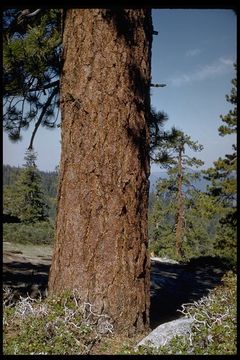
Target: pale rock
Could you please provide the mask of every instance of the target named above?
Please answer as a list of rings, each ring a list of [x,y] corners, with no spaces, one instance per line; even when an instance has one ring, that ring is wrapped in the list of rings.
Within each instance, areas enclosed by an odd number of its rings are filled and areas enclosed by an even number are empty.
[[[148,335],[137,344],[136,348],[137,348],[142,345],[147,346],[149,346],[157,348],[163,345],[165,345],[172,340],[173,337],[177,335],[188,335],[191,331],[191,326],[193,322],[193,318],[192,318],[183,317],[176,320],[171,321],[160,325],[156,328]]]

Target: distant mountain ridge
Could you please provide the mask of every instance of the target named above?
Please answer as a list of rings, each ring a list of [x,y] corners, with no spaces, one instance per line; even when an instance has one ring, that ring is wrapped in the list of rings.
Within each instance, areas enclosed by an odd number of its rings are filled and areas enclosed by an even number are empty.
[[[42,178],[43,186],[45,191],[47,195],[51,197],[55,197],[57,193],[57,171],[40,171]],[[3,165],[3,186],[8,185],[13,183],[16,175],[21,171],[22,167],[18,167],[7,165]],[[161,171],[156,171],[151,173],[149,180],[150,180],[150,192],[153,192],[155,189],[156,183],[160,178],[167,179],[167,172]],[[206,187],[209,182],[203,178],[200,180],[196,181],[195,185],[199,190],[204,191],[206,190]]]
[[[157,181],[161,178],[165,179],[168,177],[167,172],[161,171],[157,172],[153,172],[151,173],[149,178],[150,182],[150,192],[152,192],[155,190]],[[209,183],[210,182],[202,177],[200,180],[196,180],[196,181],[194,184],[194,185],[197,189],[202,191],[206,191],[207,186]]]

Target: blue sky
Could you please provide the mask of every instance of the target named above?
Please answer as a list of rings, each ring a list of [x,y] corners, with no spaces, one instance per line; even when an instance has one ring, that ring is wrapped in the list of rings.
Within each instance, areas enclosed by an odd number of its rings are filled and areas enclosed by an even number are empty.
[[[153,11],[153,19],[154,29],[160,33],[154,37],[152,52],[152,83],[167,83],[165,88],[152,88],[152,105],[158,110],[162,110],[168,114],[169,119],[166,125],[166,129],[174,125],[182,130],[205,147],[201,153],[194,154],[205,162],[204,168],[211,166],[213,161],[231,151],[231,147],[235,140],[234,136],[219,137],[217,128],[221,125],[220,114],[227,114],[231,106],[225,99],[225,95],[231,92],[231,79],[235,76],[233,64],[236,60],[236,14],[231,10],[168,10],[163,9]],[[153,165],[152,171],[160,170],[159,166]]]
[[[168,84],[163,88],[151,88],[151,98],[152,106],[157,110],[167,112],[169,119],[164,129],[170,129],[173,125],[180,129],[204,146],[204,150],[200,153],[194,154],[205,162],[204,168],[211,166],[214,160],[230,152],[232,144],[236,141],[234,136],[219,137],[217,128],[221,125],[220,114],[226,115],[232,106],[225,100],[225,95],[231,93],[231,81],[235,76],[233,65],[236,60],[236,14],[231,10],[219,10],[211,9],[207,10],[197,9],[192,10],[188,9],[179,10],[169,9],[152,9],[154,29],[160,33],[153,37],[152,58],[152,82]],[[37,165],[40,170],[52,171],[59,164],[61,147],[60,142],[60,129],[48,130],[40,128],[35,141],[35,150],[38,155]],[[31,128],[23,134],[23,140],[15,145],[9,141],[6,133],[3,134],[3,163],[21,167],[24,161],[24,154],[30,140]],[[151,165],[152,172],[161,171],[159,165]]]

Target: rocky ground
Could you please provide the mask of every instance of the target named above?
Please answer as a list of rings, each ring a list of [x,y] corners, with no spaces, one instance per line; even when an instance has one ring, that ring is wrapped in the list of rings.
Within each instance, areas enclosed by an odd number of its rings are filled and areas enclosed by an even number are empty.
[[[203,296],[208,294],[209,290],[220,284],[222,276],[226,270],[221,261],[215,258],[206,257],[194,260],[187,264],[172,263],[165,259],[157,258],[153,258],[151,262],[151,296],[150,319],[152,329],[163,323],[176,319],[182,315],[177,310],[181,308],[181,304],[191,302],[199,299]],[[39,294],[44,295],[46,291],[51,260],[51,249],[42,247],[31,249],[27,247],[19,247],[4,243],[3,251],[3,288],[12,288],[16,300],[20,296],[29,295],[36,298]]]
[[[181,304],[196,301],[208,294],[209,290],[220,284],[222,277],[226,269],[219,259],[208,257],[203,257],[198,259],[194,260],[187,264],[171,263],[163,262],[161,260],[152,260],[151,267],[151,301],[150,314],[151,328],[154,328],[159,325],[176,319],[183,315],[177,310],[181,309]]]

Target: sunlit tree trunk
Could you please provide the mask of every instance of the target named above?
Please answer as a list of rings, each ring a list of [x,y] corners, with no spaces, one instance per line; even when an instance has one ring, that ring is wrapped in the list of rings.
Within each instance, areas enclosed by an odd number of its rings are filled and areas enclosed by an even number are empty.
[[[149,146],[150,74],[152,31],[151,13],[149,9],[70,9],[66,13],[63,41],[63,67],[61,81],[62,143],[55,244],[49,282],[49,294],[57,294],[67,289],[78,289],[84,300],[94,305],[96,311],[110,315],[114,322],[114,331],[131,333],[145,331],[149,324],[150,270],[150,262],[147,252],[147,224],[149,160]]]

